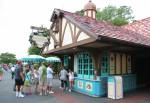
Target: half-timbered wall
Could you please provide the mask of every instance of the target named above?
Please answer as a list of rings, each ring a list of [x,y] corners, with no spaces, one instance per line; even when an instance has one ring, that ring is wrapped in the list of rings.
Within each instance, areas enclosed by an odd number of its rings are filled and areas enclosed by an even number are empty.
[[[63,32],[62,37],[62,46],[64,46],[69,44],[76,43],[76,42],[90,38],[87,34],[86,34],[80,29],[76,26],[64,18],[62,20],[62,34]]]
[[[70,44],[74,43],[73,42],[72,39],[71,30],[68,23],[67,22],[67,26],[66,26],[63,36],[64,34],[62,45],[63,46]]]
[[[58,42],[59,40],[59,33],[55,33],[55,37]]]
[[[62,25],[58,27],[60,27],[59,32],[53,32],[50,37],[51,38],[50,40],[50,44],[48,50],[53,50],[51,49],[62,47],[60,46],[65,46],[70,44],[77,43],[80,41],[87,39],[88,39],[91,37],[85,33],[83,32],[85,31],[83,31],[75,25],[65,18],[62,18],[61,20],[60,18],[59,25]],[[58,46],[53,46],[56,44]]]
[[[54,41],[51,37],[49,46],[48,50],[50,50],[54,49]]]
[[[81,32],[77,40],[78,41],[79,41],[90,38],[88,35],[83,32]]]

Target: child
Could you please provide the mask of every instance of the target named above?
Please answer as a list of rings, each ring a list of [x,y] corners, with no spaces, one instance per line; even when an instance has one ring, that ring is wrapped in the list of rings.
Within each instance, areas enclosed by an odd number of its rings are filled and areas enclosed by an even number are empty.
[[[70,84],[69,92],[71,92],[72,88],[73,90],[74,78],[74,74],[70,69],[69,71],[69,75],[68,73],[69,77],[69,86]]]
[[[31,72],[29,66],[27,65],[25,69],[26,69],[25,72],[25,80],[24,87],[26,95],[31,95],[32,94],[31,91],[31,83],[30,85],[31,77]]]

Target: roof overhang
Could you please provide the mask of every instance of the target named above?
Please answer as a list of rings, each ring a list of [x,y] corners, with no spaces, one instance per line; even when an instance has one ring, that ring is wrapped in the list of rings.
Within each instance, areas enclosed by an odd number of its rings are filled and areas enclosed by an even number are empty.
[[[96,39],[90,38],[89,39],[81,40],[83,41],[78,41],[78,43],[75,43],[67,45],[57,48],[53,49],[49,51],[43,52],[43,54],[58,54],[69,53],[73,52],[71,53],[79,51],[79,49],[76,49],[80,46],[86,44],[92,43],[96,41]]]

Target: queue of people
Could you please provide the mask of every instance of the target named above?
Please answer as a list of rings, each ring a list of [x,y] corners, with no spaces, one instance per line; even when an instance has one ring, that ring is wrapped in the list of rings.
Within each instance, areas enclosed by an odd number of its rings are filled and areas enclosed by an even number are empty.
[[[28,64],[23,67],[21,60],[20,62],[19,60],[15,66],[15,71],[13,67],[12,69],[12,73],[14,70],[14,74],[12,76],[12,80],[15,76],[15,81],[16,97],[24,97],[24,95],[31,95],[33,93],[32,90],[33,87],[30,86],[32,86],[32,81],[34,81],[34,88],[34,92],[39,95],[45,95],[52,94],[54,93],[53,88],[53,84],[54,72],[51,64],[48,65],[48,67],[46,67],[45,63],[41,63],[40,67],[38,69],[36,68],[32,69]],[[73,88],[74,80],[74,74],[70,69],[69,72],[63,67],[62,67],[60,72],[59,74],[59,78],[61,83],[61,87],[60,88],[64,90],[69,90],[69,92],[71,92]],[[23,92],[25,93],[22,93]]]
[[[63,67],[60,72],[59,74],[61,82],[61,87],[59,88],[62,88],[64,90],[69,90],[69,92],[71,92],[73,88],[74,80],[74,75],[73,70],[72,72],[69,68],[69,72],[68,74],[67,70]],[[68,85],[68,81],[69,79],[69,83]]]

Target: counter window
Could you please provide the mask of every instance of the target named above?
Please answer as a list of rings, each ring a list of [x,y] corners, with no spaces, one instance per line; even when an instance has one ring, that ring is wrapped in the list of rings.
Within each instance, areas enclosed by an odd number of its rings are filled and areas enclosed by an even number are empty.
[[[90,78],[90,75],[94,75],[94,71],[93,66],[92,58],[90,54],[91,53],[86,52],[82,52],[82,53],[77,54],[77,60],[78,70],[78,74],[84,75],[84,77]]]

